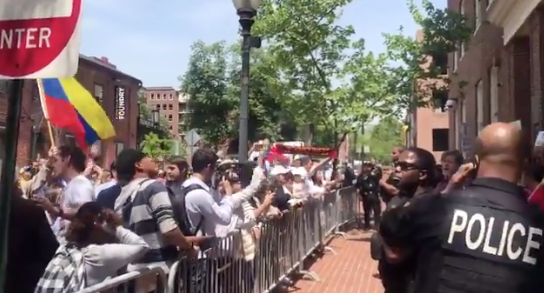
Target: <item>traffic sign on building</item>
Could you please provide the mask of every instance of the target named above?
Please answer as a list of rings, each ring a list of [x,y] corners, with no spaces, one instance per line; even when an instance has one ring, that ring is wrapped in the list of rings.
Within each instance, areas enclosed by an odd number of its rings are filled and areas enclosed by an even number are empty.
[[[28,79],[66,77],[72,77],[76,74],[78,66],[80,43],[80,22],[82,6],[82,0],[18,0],[14,1],[0,1],[0,79]]]

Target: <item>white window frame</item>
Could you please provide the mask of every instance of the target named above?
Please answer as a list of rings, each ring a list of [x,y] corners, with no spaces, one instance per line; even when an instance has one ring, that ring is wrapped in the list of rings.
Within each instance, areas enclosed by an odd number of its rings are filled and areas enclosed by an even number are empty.
[[[476,90],[477,110],[477,115],[476,119],[477,125],[477,132],[479,135],[482,129],[483,129],[484,123],[484,93],[483,84],[482,80],[479,80],[476,84]]]
[[[459,103],[458,108],[454,111],[455,135],[456,148],[460,150],[462,146],[461,143],[462,143],[461,138],[462,116],[461,118],[462,112],[461,114],[462,110],[460,103],[461,105],[462,101],[459,101]]]
[[[493,66],[490,70],[489,72],[490,88],[490,122],[492,123],[499,122],[499,91],[498,76],[498,72],[499,68],[497,66]]]
[[[452,64],[453,69],[452,70],[454,74],[457,71],[459,59],[459,49],[456,49],[453,53],[453,66]]]
[[[460,0],[460,11],[459,11],[461,15],[465,15],[465,2],[464,0]],[[465,43],[461,43],[460,46],[460,57],[461,59],[464,55],[466,50],[465,49]]]
[[[482,23],[482,17],[481,0],[474,0],[475,6],[475,27],[474,34],[476,34],[478,30]]]

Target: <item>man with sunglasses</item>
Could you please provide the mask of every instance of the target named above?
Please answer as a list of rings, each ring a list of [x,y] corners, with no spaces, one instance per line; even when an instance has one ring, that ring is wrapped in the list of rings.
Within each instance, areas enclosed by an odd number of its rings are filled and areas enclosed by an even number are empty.
[[[526,202],[523,188],[517,185],[520,178],[523,161],[523,140],[521,131],[508,123],[494,123],[484,128],[477,139],[476,151],[479,161],[476,178],[466,188],[453,190],[447,193],[420,197],[384,215],[380,232],[385,244],[386,255],[389,263],[404,262],[411,259],[416,261],[415,269],[414,292],[423,293],[449,292],[464,293],[480,292],[523,293],[542,292],[544,285],[544,268],[543,239],[544,217],[538,208]],[[418,175],[424,177],[417,165],[406,165],[404,169],[401,182],[407,177]],[[385,229],[387,221],[396,221],[396,225]]]
[[[384,213],[379,233],[383,240],[387,240],[397,234],[397,227],[401,224],[401,220],[397,215],[396,210],[406,205],[409,205],[411,201],[432,194],[435,183],[435,171],[436,162],[432,153],[420,148],[409,148],[399,154],[394,175],[398,183],[399,194],[391,199],[387,206],[387,210]],[[380,259],[379,268],[380,274],[386,293],[400,293],[409,292],[410,286],[414,276],[415,261],[414,257],[408,257],[399,261],[390,261],[387,257],[388,242],[386,241],[382,251],[383,255]]]

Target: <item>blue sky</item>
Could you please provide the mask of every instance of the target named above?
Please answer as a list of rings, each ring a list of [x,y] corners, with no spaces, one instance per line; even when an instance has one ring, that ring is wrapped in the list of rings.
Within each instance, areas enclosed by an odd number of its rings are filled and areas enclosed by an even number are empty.
[[[209,42],[224,40],[231,42],[236,41],[238,28],[237,18],[231,0],[199,0],[195,1],[163,0],[86,0],[84,5],[82,29],[82,43],[81,52],[86,55],[101,57],[106,57],[121,70],[142,80],[145,86],[168,86],[179,87],[178,77],[185,72],[190,54],[190,47],[193,42],[200,39]],[[354,0],[345,10],[341,20],[341,24],[352,24],[356,30],[356,38],[365,38],[367,49],[376,52],[384,51],[382,32],[394,32],[402,25],[406,34],[415,35],[417,27],[413,22],[403,0]],[[447,0],[431,0],[438,7],[444,7]]]

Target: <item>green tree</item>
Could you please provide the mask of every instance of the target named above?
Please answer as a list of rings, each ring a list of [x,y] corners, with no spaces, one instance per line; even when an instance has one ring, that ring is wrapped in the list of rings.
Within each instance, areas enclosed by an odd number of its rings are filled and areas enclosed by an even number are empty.
[[[335,122],[339,119],[329,118],[336,115],[339,105],[337,98],[340,93],[335,93],[336,89],[333,83],[339,76],[342,70],[341,66],[344,58],[344,51],[350,47],[350,36],[354,34],[353,26],[344,26],[337,24],[343,7],[353,0],[269,0],[263,2],[256,23],[254,31],[258,35],[263,37],[267,43],[267,47],[274,59],[274,68],[285,82],[290,92],[281,98],[282,110],[289,112],[296,120],[297,125],[311,124],[315,125],[314,130],[318,130],[323,126],[329,131],[334,131],[336,127]]]
[[[239,122],[240,76],[241,69],[240,54],[240,45],[236,44],[228,46],[225,42],[215,43],[208,45],[200,40],[193,45],[193,53],[190,59],[189,68],[182,79],[182,90],[191,96],[190,105],[193,112],[188,118],[188,126],[192,129],[197,129],[207,142],[215,146],[221,145],[227,138],[237,137]],[[281,124],[289,119],[282,110],[281,98],[285,91],[278,74],[274,69],[274,60],[267,50],[253,50],[251,58],[249,105],[248,138],[252,141],[264,137],[275,139],[281,139]]]
[[[155,133],[149,133],[144,136],[144,140],[141,143],[140,148],[143,152],[156,159],[161,158],[165,158],[173,154],[174,143],[173,140],[161,138],[160,136]]]
[[[192,51],[189,62],[187,71],[181,79],[181,88],[182,92],[187,93],[190,97],[189,105],[192,111],[191,115],[187,115],[187,125],[189,129],[196,129],[205,139],[209,143],[216,146],[234,134],[233,123],[234,116],[232,112],[235,106],[235,100],[227,95],[228,87],[228,78],[227,74],[228,64],[227,56],[228,50],[225,42],[217,42],[208,45],[202,41],[197,41],[191,46]]]
[[[367,136],[365,143],[369,146],[370,152],[368,155],[383,163],[390,163],[390,152],[393,147],[401,145],[403,141],[402,132],[402,123],[398,120],[392,117],[381,120],[380,123],[371,129],[369,136]]]
[[[412,37],[406,36],[401,28],[397,34],[384,34],[388,57],[392,62],[388,69],[392,77],[389,81],[390,92],[398,97],[398,110],[404,110],[422,106],[438,106],[430,98],[432,92],[439,91],[445,91],[450,86],[450,81],[444,71],[447,64],[447,54],[452,52],[468,43],[472,35],[473,29],[467,19],[461,14],[445,8],[441,9],[437,8],[428,0],[421,0],[422,8],[420,10],[413,0],[407,0],[407,4],[415,22],[421,27],[423,34],[423,40],[419,41]],[[465,81],[455,80],[461,88],[465,85]],[[425,85],[418,82],[425,79]]]

